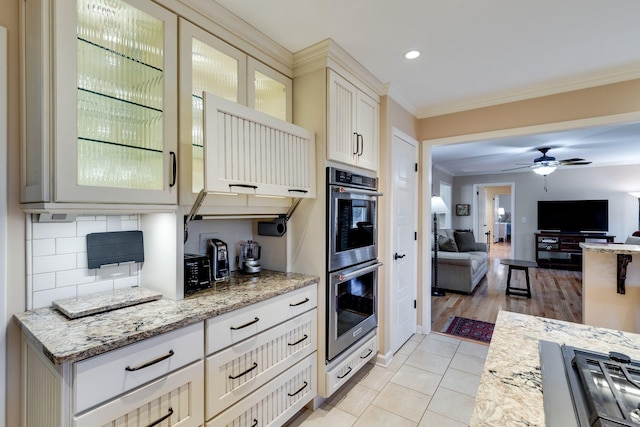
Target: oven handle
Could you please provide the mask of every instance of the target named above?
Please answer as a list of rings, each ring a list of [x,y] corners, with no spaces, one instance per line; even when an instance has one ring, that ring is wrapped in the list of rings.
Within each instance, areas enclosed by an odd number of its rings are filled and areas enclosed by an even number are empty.
[[[333,273],[333,277],[340,282],[345,281],[377,269],[383,265],[382,261],[377,263],[373,264],[361,269],[345,274],[341,274]]]
[[[370,196],[377,197],[383,196],[383,193],[374,191],[355,188],[349,187],[345,187],[333,186],[332,189],[333,192],[342,193],[350,193],[366,195]]]

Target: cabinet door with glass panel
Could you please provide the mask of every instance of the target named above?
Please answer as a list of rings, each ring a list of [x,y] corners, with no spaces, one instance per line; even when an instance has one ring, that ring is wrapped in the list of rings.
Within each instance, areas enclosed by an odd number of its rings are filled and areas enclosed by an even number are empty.
[[[180,205],[192,205],[197,195],[204,188],[204,165],[203,112],[202,93],[206,91],[227,100],[243,105],[248,105],[257,110],[284,120],[291,120],[291,80],[200,28],[185,20],[179,19],[180,41],[180,132],[181,182]],[[204,206],[269,206],[273,207],[289,205],[289,200],[267,199],[261,198],[257,201],[253,195],[220,195],[207,195],[203,203]]]
[[[50,127],[50,131],[26,136],[27,152],[39,149],[39,154],[27,156],[27,177],[25,186],[41,187],[34,192],[23,191],[23,201],[149,204],[175,204],[177,200],[176,178],[177,120],[176,92],[177,70],[177,16],[148,0],[88,0],[45,2],[27,0],[27,8],[39,12],[27,17],[26,42],[26,67],[40,61],[44,70],[51,69],[53,78],[49,81],[42,79],[44,94],[39,105],[35,105],[33,81],[26,77],[27,111],[39,113],[25,119],[29,130],[36,120],[44,128]],[[34,179],[33,170],[53,155],[51,174],[47,169]],[[38,36],[54,42],[50,48],[38,44]],[[39,17],[44,24],[41,30],[33,29]]]

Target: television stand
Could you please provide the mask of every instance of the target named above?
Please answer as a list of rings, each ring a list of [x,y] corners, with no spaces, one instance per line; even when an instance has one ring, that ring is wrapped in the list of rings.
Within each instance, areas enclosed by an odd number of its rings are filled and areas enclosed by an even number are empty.
[[[615,236],[607,235],[603,233],[578,233],[556,232],[540,232],[535,234],[535,247],[536,261],[539,267],[544,268],[552,268],[574,270],[582,270],[582,250],[579,244],[585,242],[596,243],[613,243]]]

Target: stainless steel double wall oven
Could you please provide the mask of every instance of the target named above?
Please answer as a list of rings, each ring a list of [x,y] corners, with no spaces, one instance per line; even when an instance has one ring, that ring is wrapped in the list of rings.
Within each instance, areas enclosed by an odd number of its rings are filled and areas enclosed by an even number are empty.
[[[330,361],[377,327],[377,290],[378,268],[382,265],[377,259],[377,212],[379,192],[377,178],[357,174],[330,167],[326,169],[328,174],[327,209],[328,225],[327,284],[327,325],[326,359]]]

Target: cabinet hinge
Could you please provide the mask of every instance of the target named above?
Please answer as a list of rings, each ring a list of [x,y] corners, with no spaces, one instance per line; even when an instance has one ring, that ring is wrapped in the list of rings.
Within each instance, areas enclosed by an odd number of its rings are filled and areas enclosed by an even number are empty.
[[[415,163],[415,171],[418,172],[418,163]]]
[[[417,300],[414,300],[414,309],[417,309]]]

